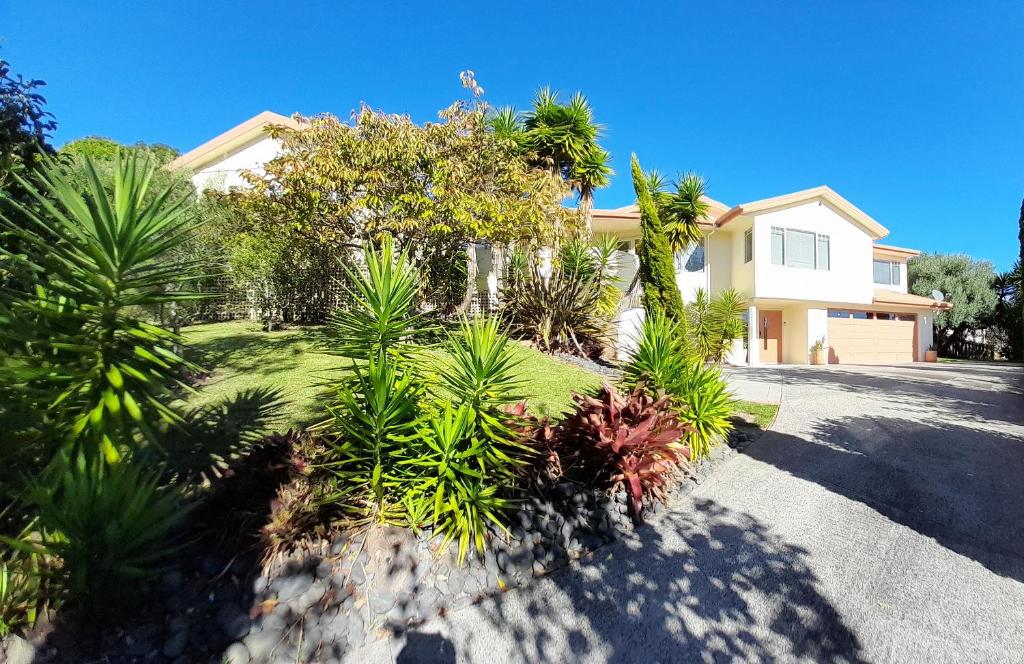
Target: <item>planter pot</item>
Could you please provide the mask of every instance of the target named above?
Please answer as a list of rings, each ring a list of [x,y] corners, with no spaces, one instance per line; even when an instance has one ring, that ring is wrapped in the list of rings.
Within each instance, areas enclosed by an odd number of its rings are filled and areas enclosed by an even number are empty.
[[[813,365],[823,365],[827,363],[827,352],[824,348],[819,350],[812,350],[811,355],[811,360]]]
[[[925,362],[929,362],[933,363],[937,362],[937,350],[926,350],[925,357]]]
[[[735,366],[747,366],[747,352],[743,345],[743,339],[733,339],[725,355],[725,362],[730,365]]]

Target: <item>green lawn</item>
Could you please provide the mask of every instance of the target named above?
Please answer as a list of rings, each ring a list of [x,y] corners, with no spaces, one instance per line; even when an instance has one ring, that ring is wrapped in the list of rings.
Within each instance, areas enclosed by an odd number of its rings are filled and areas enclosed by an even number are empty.
[[[779,408],[778,404],[771,404],[742,400],[735,401],[735,410],[739,412],[746,413],[753,416],[756,420],[757,425],[762,429],[767,429],[769,425],[773,422]]]
[[[301,327],[267,333],[261,331],[258,323],[247,321],[233,321],[187,327],[183,332],[191,359],[213,372],[189,398],[189,406],[210,406],[237,399],[239,395],[258,390],[278,390],[285,401],[282,411],[275,419],[275,429],[312,425],[326,417],[323,399],[327,383],[340,375],[348,361],[320,351],[317,341],[319,329],[315,327]],[[529,400],[531,411],[540,414],[557,414],[569,408],[572,391],[587,391],[599,386],[603,378],[591,372],[546,355],[526,346],[517,345],[516,352],[520,359],[519,372],[524,385],[523,394]]]

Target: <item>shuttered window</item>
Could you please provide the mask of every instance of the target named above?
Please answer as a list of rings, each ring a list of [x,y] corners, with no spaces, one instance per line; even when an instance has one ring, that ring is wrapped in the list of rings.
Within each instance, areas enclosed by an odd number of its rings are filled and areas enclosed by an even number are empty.
[[[784,241],[785,233],[784,229],[772,227],[771,232],[771,247],[772,263],[776,265],[785,265],[785,243]]]
[[[814,268],[815,266],[816,234],[809,232],[786,229],[785,265],[793,267]]]

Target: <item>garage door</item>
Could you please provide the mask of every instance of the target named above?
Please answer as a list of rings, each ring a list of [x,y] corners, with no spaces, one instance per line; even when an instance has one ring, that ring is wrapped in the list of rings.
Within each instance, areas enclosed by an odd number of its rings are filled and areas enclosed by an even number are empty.
[[[915,351],[916,322],[911,320],[836,317],[831,311],[828,323],[829,363],[854,364],[888,364],[914,362]]]

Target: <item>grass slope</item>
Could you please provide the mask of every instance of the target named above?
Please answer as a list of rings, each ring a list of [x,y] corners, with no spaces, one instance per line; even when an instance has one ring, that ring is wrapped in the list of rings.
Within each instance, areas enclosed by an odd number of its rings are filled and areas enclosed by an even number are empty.
[[[189,406],[207,406],[230,400],[247,391],[261,389],[279,389],[287,402],[276,428],[284,429],[313,424],[326,418],[323,400],[328,382],[337,378],[346,369],[347,361],[322,351],[317,344],[319,328],[301,327],[267,333],[261,331],[258,324],[247,320],[191,326],[183,330],[190,358],[201,366],[212,368],[212,373],[189,399]],[[589,371],[553,358],[527,346],[517,345],[516,352],[520,360],[519,372],[524,384],[523,393],[529,400],[531,411],[540,414],[556,414],[570,408],[572,391],[589,391],[599,386],[603,378]]]

